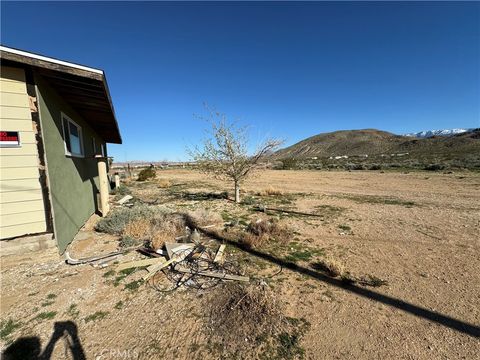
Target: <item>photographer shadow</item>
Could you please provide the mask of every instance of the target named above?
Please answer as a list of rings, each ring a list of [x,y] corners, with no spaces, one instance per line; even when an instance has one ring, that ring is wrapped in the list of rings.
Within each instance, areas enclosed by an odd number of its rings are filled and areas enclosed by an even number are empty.
[[[61,322],[55,322],[54,327],[54,332],[42,353],[41,350],[41,340],[37,337],[27,337],[19,338],[3,351],[1,359],[6,360],[47,360],[51,359],[53,351],[57,342],[61,339],[63,339],[65,350],[65,356],[69,351],[73,360],[85,360],[86,357],[78,335],[78,329],[75,323],[71,321],[65,321]]]

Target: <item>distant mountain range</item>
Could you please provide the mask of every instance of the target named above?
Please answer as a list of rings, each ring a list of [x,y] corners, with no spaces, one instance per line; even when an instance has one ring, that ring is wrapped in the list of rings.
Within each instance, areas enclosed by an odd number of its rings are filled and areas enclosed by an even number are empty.
[[[429,130],[423,131],[420,132],[404,134],[404,136],[418,138],[429,138],[435,136],[449,136],[473,131],[475,129],[454,128],[456,129]]]
[[[345,130],[319,134],[308,138],[286,148],[278,150],[273,156],[274,159],[291,158],[302,159],[340,157],[340,156],[355,157],[376,156],[400,154],[409,154],[408,158],[429,158],[435,156],[454,158],[461,158],[474,156],[480,158],[480,129],[467,130],[458,132],[459,129],[449,130],[451,136],[441,136],[435,135],[428,137],[396,135],[392,133],[374,129],[365,129],[363,130]]]

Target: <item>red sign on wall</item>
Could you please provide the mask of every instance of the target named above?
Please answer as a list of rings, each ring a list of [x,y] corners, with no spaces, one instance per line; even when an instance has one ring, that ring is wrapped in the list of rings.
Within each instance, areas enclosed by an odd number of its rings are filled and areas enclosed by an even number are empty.
[[[0,147],[11,147],[20,146],[20,141],[19,132],[17,131],[0,131]]]

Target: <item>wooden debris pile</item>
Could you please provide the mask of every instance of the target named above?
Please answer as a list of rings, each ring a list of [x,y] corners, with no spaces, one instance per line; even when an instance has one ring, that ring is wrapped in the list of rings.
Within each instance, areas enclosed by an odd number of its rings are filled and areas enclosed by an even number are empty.
[[[147,281],[151,279],[152,284],[158,291],[171,291],[183,286],[203,290],[213,287],[224,281],[239,281],[248,282],[249,278],[239,274],[239,267],[234,261],[225,259],[225,245],[220,245],[216,250],[211,247],[199,242],[175,243],[165,243],[165,257],[160,258],[159,263],[153,266],[147,267],[148,272],[143,279]],[[161,270],[164,275],[162,279],[157,276]]]
[[[201,236],[195,231],[188,236],[177,238],[176,241],[187,241],[185,242],[167,242],[162,249],[155,250],[149,247],[140,247],[130,248],[86,258],[78,259],[72,258],[67,251],[66,256],[66,264],[75,265],[89,264],[95,267],[103,267],[108,266],[120,259],[122,255],[134,250],[143,255],[142,259],[133,261],[123,262],[117,265],[115,270],[119,272],[134,268],[146,270],[146,274],[142,277],[143,281],[148,282],[159,291],[172,291],[182,286],[202,290],[211,288],[225,281],[234,281],[249,282],[249,278],[240,274],[240,267],[235,260],[228,259],[225,253],[226,245],[212,246],[212,241],[202,241]]]

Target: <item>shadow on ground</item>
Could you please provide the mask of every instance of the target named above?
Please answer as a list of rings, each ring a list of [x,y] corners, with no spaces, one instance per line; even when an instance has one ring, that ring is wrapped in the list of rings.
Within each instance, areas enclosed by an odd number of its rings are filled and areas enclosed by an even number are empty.
[[[73,360],[85,360],[86,357],[78,335],[78,329],[76,324],[71,321],[65,321],[63,322],[55,322],[54,327],[54,332],[42,353],[41,350],[41,340],[37,337],[23,337],[18,339],[9,346],[2,354],[1,358],[4,360],[48,360],[52,358],[52,354],[56,344],[59,340],[63,339],[66,358],[69,351]]]
[[[422,307],[366,288],[331,277],[324,273],[311,269],[300,266],[292,262],[277,258],[271,255],[248,247],[234,240],[226,238],[214,230],[206,229],[202,229],[191,222],[190,225],[196,227],[206,235],[219,241],[228,244],[248,253],[271,263],[307,276],[316,280],[335,286],[344,290],[366,298],[371,299],[419,317],[474,337],[480,337],[480,327]]]

